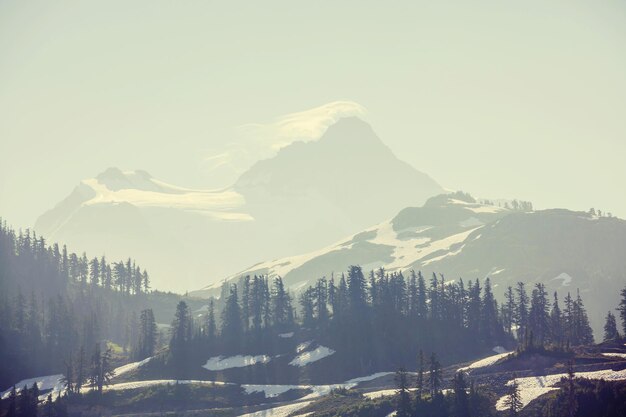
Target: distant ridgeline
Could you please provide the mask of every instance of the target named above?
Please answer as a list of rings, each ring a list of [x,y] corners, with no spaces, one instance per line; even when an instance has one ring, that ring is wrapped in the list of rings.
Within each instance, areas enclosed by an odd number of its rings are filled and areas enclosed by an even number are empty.
[[[27,231],[17,233],[0,221],[0,340],[0,388],[5,389],[7,385],[23,378],[63,372],[69,356],[83,348],[85,356],[90,356],[98,343],[108,340],[120,345],[126,350],[132,350],[138,339],[139,312],[148,306],[154,307],[158,318],[169,321],[180,296],[150,291],[149,276],[131,259],[110,264],[104,257],[89,260],[85,254],[68,253],[65,247],[60,249],[57,244],[47,246],[45,239]]]

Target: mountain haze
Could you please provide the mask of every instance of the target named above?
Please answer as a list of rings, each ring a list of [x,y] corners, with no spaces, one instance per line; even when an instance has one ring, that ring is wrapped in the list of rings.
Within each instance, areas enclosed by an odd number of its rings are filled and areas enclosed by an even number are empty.
[[[123,171],[112,167],[94,178],[81,181],[68,197],[39,217],[34,230],[75,249],[115,258],[131,252],[149,270],[156,287],[181,291],[199,286],[206,281],[216,281],[263,259],[313,250],[392,215],[404,206],[421,204],[429,197],[443,191],[434,180],[397,158],[366,123],[356,118],[344,118],[335,123],[317,141],[295,142],[283,148],[272,158],[259,161],[241,175],[232,187],[219,190],[194,190],[168,184],[154,178],[144,171]]]

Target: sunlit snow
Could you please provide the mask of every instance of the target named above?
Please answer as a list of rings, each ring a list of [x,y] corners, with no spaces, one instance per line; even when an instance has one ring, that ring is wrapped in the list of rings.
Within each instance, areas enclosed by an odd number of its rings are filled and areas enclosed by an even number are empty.
[[[311,351],[303,352],[294,358],[289,364],[293,366],[303,367],[310,363],[320,360],[335,353],[335,351],[327,347],[323,346],[319,346]]]
[[[517,378],[516,380],[519,387],[521,401],[524,406],[528,405],[531,401],[548,392],[559,389],[554,387],[562,378],[567,377],[566,373],[540,376]],[[626,380],[626,369],[618,371],[609,370],[605,370],[588,372],[579,372],[575,373],[575,377],[579,378],[594,379],[603,379],[609,381]],[[496,409],[501,411],[507,409],[505,403],[507,396],[503,396],[496,402]],[[506,385],[512,385],[513,380],[509,380]]]
[[[268,355],[249,356],[237,355],[228,357],[218,356],[209,358],[203,368],[212,371],[218,371],[232,368],[236,368],[250,366],[259,363],[268,363],[271,359]]]
[[[485,367],[490,366],[494,364],[501,359],[508,356],[513,352],[505,352],[494,355],[488,357],[475,362],[466,367],[460,368],[459,367],[458,371],[467,372],[471,370]]]

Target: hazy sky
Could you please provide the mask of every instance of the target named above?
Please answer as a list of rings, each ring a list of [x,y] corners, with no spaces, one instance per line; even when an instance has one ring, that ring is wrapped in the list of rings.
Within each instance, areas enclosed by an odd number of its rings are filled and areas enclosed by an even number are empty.
[[[0,1],[0,215],[16,226],[32,225],[36,217],[68,194],[80,179],[94,176],[111,165],[126,169],[144,169],[163,180],[184,186],[207,187],[227,186],[245,165],[287,139],[269,137],[284,115],[342,100],[350,112],[360,113],[397,155],[451,189],[462,189],[481,197],[530,199],[537,207],[600,208],[626,218],[626,3],[622,1],[531,1],[389,2],[341,1],[221,2],[199,1],[148,1],[64,2]],[[232,168],[224,156],[235,158]]]

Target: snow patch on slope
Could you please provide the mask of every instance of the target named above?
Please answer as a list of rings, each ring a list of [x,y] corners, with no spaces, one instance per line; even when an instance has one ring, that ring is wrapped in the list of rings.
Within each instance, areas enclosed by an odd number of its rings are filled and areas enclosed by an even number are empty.
[[[211,371],[219,371],[227,369],[251,366],[260,363],[267,363],[272,359],[267,355],[249,356],[238,355],[229,357],[219,356],[209,358],[206,363],[202,367]]]
[[[117,377],[127,373],[135,370],[149,362],[149,361],[153,359],[152,356],[141,361],[130,363],[119,367],[114,370],[114,377]]]
[[[296,403],[258,411],[251,413],[243,414],[237,417],[286,417],[310,404],[313,401],[305,401]]]
[[[558,389],[555,385],[568,375],[563,372],[562,374],[517,378],[516,380],[519,387],[522,406],[524,407],[532,401],[545,393]],[[575,377],[589,379],[602,379],[609,381],[626,380],[626,369],[618,371],[609,370],[606,370],[575,373]],[[502,411],[507,409],[505,403],[507,396],[503,396],[496,402],[496,409]],[[512,379],[505,384],[510,387],[513,383]]]
[[[494,355],[490,356],[475,362],[466,367],[460,368],[457,370],[460,372],[468,372],[472,370],[494,365],[499,360],[509,356],[513,352],[505,352]]]
[[[300,367],[306,366],[310,363],[315,362],[322,359],[335,353],[335,351],[327,347],[323,346],[319,346],[311,351],[303,352],[294,358],[289,364],[290,365]]]
[[[63,374],[55,374],[57,375],[41,376],[22,380],[14,384],[16,388],[16,392],[19,393],[23,388],[25,386],[30,389],[36,383],[40,391],[47,391],[52,390],[53,397],[56,398],[56,394],[64,390],[64,386],[62,382]],[[10,388],[0,394],[0,398],[4,400],[9,397],[12,388]],[[47,397],[48,393],[46,393],[43,398]]]

